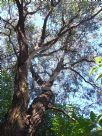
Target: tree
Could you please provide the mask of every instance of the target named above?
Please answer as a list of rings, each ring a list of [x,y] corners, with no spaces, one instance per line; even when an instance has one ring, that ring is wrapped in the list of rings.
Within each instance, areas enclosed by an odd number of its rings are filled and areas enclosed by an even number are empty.
[[[2,25],[5,29],[2,29],[1,33],[8,38],[5,38],[8,45],[14,51],[8,52],[13,60],[17,61],[12,64],[16,66],[14,66],[12,71],[15,72],[14,85],[14,89],[12,101],[12,105],[9,111],[5,121],[2,125],[1,130],[1,136],[29,136],[36,135],[37,128],[42,121],[45,111],[51,108],[56,100],[54,99],[55,95],[51,88],[59,74],[64,70],[69,70],[88,82],[74,67],[82,62],[92,62],[94,61],[86,57],[85,51],[81,56],[79,52],[78,54],[78,49],[83,50],[82,46],[84,45],[82,40],[81,46],[79,43],[82,37],[81,36],[85,35],[86,28],[88,28],[87,25],[95,26],[93,20],[97,15],[101,13],[102,8],[98,8],[99,6],[99,1],[93,2],[89,2],[85,0],[81,1],[71,1],[67,2],[66,0],[62,1],[61,0],[55,1],[49,1],[17,0],[13,1],[8,0],[10,1],[6,1],[1,5],[5,11],[7,7],[7,12],[8,16],[6,18],[1,16]],[[43,23],[41,29],[35,27],[32,19],[31,23],[30,17],[34,19],[36,14],[41,16]],[[31,87],[33,87],[37,97],[33,100],[32,104],[28,108],[30,91]],[[34,82],[28,84],[28,78],[30,74]],[[54,57],[52,61],[51,55]],[[92,82],[91,85],[96,86]],[[39,89],[35,88],[39,85]],[[78,39],[76,43],[76,39]],[[36,62],[40,61],[40,63]],[[71,79],[69,83],[73,81],[71,81]],[[41,23],[38,24],[41,25]]]

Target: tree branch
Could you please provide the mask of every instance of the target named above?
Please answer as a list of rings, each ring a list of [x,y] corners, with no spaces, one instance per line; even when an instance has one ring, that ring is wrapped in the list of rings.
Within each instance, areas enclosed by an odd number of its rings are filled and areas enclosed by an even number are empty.
[[[56,107],[51,104],[49,104],[48,108],[49,106],[49,110],[50,109],[57,112],[60,112],[66,116],[73,121],[77,121],[72,117],[68,114],[68,113],[63,110],[64,109],[58,108]]]
[[[79,72],[75,70],[70,67],[68,69],[69,69],[74,72],[78,75],[87,83],[93,86],[94,87],[101,88],[96,85],[86,80]],[[64,68],[66,69],[68,68]]]
[[[43,45],[41,44],[44,43],[45,38],[46,34],[46,28],[48,19],[52,11],[52,9],[51,9],[45,18],[44,21],[42,29],[42,32],[40,41],[39,46]]]
[[[38,74],[38,73],[34,71],[32,63],[31,62],[30,69],[30,70],[32,74],[33,79],[38,83],[38,85],[42,86],[45,82],[44,82]]]
[[[1,17],[0,16],[0,20],[1,20],[6,23],[5,27],[7,24],[9,25],[15,30],[16,30],[15,27],[16,26],[11,25],[13,24],[8,21],[10,20],[6,20]]]
[[[15,0],[16,3],[18,8],[22,5],[21,4],[19,0]]]
[[[25,7],[26,11],[26,13],[24,17],[25,19],[27,16],[28,15],[34,15],[35,14],[40,10],[44,8],[40,8],[40,6],[35,10],[30,12],[28,11],[27,10]]]
[[[86,22],[91,20],[99,14],[102,10],[102,7],[100,10],[95,13],[95,14],[88,18],[86,18],[79,22],[78,24],[74,25],[73,25],[69,28],[63,31],[62,30],[62,34],[61,32],[59,36],[60,36],[60,37],[67,32],[71,30],[76,28]]]
[[[58,63],[57,66],[52,73],[52,75],[51,75],[49,80],[47,81],[51,84],[49,85],[52,86],[55,79],[58,75],[59,73],[63,68],[63,63],[64,57],[62,55],[62,57]]]
[[[92,63],[90,62],[94,63],[96,61],[92,60],[88,60],[87,58],[82,58],[77,61],[71,64],[71,67],[75,66],[75,65],[80,63],[83,62],[88,62]],[[65,66],[67,63],[64,65]]]
[[[25,6],[29,5],[31,2],[31,0],[27,1],[29,2],[25,2]]]
[[[89,18],[85,19],[81,21],[77,24],[70,27],[70,29],[68,26],[68,29],[64,30],[65,28],[62,27],[62,28],[59,32],[56,37],[51,40],[47,42],[42,45],[42,48],[37,49],[39,50],[33,51],[32,52],[30,56],[29,55],[29,59],[30,59],[36,56],[40,53],[41,53],[50,48],[53,44],[57,43],[57,42],[66,32],[70,32],[71,30],[76,28],[85,22],[86,22],[92,19],[102,11],[102,7],[99,11]],[[46,47],[47,46],[49,47]]]
[[[8,37],[9,39],[9,41],[12,45],[14,53],[13,56],[15,54],[18,59],[18,53],[15,48],[15,46],[11,39],[10,34],[11,36],[11,30],[12,29],[8,28],[9,30],[9,34],[8,34],[4,32],[0,32],[0,34],[2,34]],[[5,56],[5,58],[6,58],[6,57]]]

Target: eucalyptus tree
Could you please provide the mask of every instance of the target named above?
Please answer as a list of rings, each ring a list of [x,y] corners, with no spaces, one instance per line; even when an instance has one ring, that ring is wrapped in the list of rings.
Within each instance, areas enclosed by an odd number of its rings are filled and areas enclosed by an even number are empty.
[[[78,70],[82,70],[80,66],[83,66],[83,62],[94,62],[91,57],[87,57],[94,52],[88,44],[85,39],[85,34],[89,29],[89,24],[91,28],[95,27],[95,18],[101,14],[102,9],[100,5],[100,1],[96,1],[94,2],[85,0],[79,1],[73,0],[51,0],[47,1],[39,0],[11,0],[7,1],[2,1],[1,6],[3,12],[0,17],[2,26],[0,34],[2,34],[2,38],[4,37],[3,47],[6,49],[7,44],[11,52],[9,52],[12,72],[16,73],[15,74],[14,83],[14,88],[12,100],[12,105],[1,128],[1,132],[0,132],[2,136],[29,136],[36,135],[37,128],[42,121],[44,113],[49,109],[53,109],[54,102],[58,101],[59,97],[56,100],[56,92],[59,93],[57,88],[53,89],[54,84],[59,81],[63,80],[63,77],[66,76],[65,71],[67,71],[68,81],[65,85],[61,84],[63,87],[62,95],[71,90],[71,85],[74,83],[78,85],[79,83],[76,77],[82,78],[86,82],[90,84],[95,87],[95,86],[91,81],[91,83],[84,78]],[[32,94],[32,89],[36,96],[33,100],[29,107],[29,100],[31,100]],[[73,80],[68,76],[72,75]],[[6,64],[9,62],[7,60]],[[1,68],[4,69],[4,67]]]

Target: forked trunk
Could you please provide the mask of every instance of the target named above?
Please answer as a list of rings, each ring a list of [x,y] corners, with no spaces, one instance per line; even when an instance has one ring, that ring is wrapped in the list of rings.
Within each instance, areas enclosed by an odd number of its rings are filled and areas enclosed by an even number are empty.
[[[28,109],[28,97],[29,99],[28,92],[27,75],[28,71],[26,62],[29,57],[28,52],[28,45],[25,32],[25,26],[24,22],[25,20],[23,10],[23,1],[21,1],[21,3],[17,0],[15,0],[16,3],[18,8],[19,18],[18,23],[15,29],[15,30],[17,37],[19,48],[19,54],[16,53],[17,57],[16,72],[14,86],[14,93],[12,102],[12,106],[7,116],[5,121],[2,125],[0,129],[1,129],[0,136],[30,136],[35,135],[36,130],[42,120],[44,113],[47,109],[53,94],[52,93],[50,89],[46,91],[44,90],[42,94],[34,100],[32,105],[30,107],[28,111],[27,107]]]
[[[14,93],[12,102],[12,106],[9,112],[7,118],[6,116],[6,120],[2,126],[2,130],[0,136],[31,136],[35,135],[37,129],[42,120],[43,116],[45,112],[48,108],[49,103],[51,102],[51,98],[53,97],[53,94],[49,86],[49,89],[46,90],[46,86],[45,85],[45,90],[42,90],[43,93],[36,98],[33,102],[29,109],[27,109],[28,107],[28,97],[29,99],[28,92],[27,75],[27,67],[25,61],[24,62],[20,60],[18,60],[17,68],[15,77],[14,88]],[[22,54],[22,60],[26,60],[27,59],[23,57],[23,55]]]
[[[25,112],[24,110],[23,112],[23,108],[19,107],[19,105],[14,108],[12,108],[7,119],[3,125],[2,126],[2,130],[0,136],[36,136],[36,130],[38,129],[39,125],[41,122],[43,118],[43,116],[46,110],[47,110],[53,96],[53,94],[50,89],[49,91],[46,91],[40,95],[38,96],[40,97],[35,98],[29,109]]]

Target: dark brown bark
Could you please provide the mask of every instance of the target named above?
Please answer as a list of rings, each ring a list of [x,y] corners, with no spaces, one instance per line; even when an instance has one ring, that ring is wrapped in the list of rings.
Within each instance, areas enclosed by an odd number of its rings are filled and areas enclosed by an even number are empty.
[[[19,55],[17,57],[17,62],[15,67],[16,71],[14,85],[14,93],[12,103],[12,107],[9,112],[8,115],[7,119],[5,123],[5,129],[2,135],[5,136],[21,136],[23,131],[24,125],[24,116],[27,109],[28,95],[27,78],[27,70],[26,61],[28,58],[28,46],[25,33],[24,17],[23,14],[23,5],[22,1],[20,4],[19,0],[14,1],[16,2],[18,8],[19,18],[18,23],[16,27],[17,41],[18,39],[19,49]]]
[[[33,102],[29,108],[25,113],[19,110],[19,106],[15,108],[13,108],[9,115],[9,117],[7,117],[7,119],[2,126],[0,135],[3,136],[34,136],[36,135],[36,131],[43,118],[43,116],[45,112],[49,107],[50,102],[51,104],[51,99],[53,98],[53,94],[51,90],[43,90],[43,92],[39,97],[35,98]]]
[[[19,3],[21,2],[18,0],[14,1],[16,2],[18,8],[19,18],[18,23],[16,27],[16,31],[19,47],[19,55],[17,56],[16,71],[14,85],[14,93],[12,102],[12,106],[8,114],[4,123],[5,124],[2,124],[1,136],[31,136],[35,133],[38,126],[41,121],[44,114],[45,110],[47,110],[48,105],[52,96],[52,92],[49,90],[45,91],[44,89],[43,93],[39,97],[35,99],[33,103],[30,107],[28,111],[27,112],[28,101],[29,95],[28,97],[28,92],[27,75],[28,71],[26,62],[28,58],[28,46],[26,38],[24,21],[23,6],[23,2]],[[37,78],[36,75],[35,78]]]
[[[48,106],[50,103],[53,96],[53,94],[51,90],[45,91],[47,90],[42,90],[45,92],[43,93],[38,97],[35,99],[34,100],[32,104],[28,110],[25,121],[25,128],[24,130],[25,134],[23,135],[27,136],[31,136],[35,135],[37,129],[42,120],[43,116],[45,112],[48,108]]]

